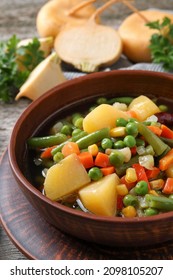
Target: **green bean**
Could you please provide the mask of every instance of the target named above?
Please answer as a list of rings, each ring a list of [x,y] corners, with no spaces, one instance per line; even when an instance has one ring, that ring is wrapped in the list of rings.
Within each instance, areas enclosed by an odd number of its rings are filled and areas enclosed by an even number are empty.
[[[162,137],[160,137],[161,140],[172,148],[173,148],[173,140],[171,139],[166,138]]]
[[[122,176],[126,173],[126,169],[132,166],[133,164],[138,163],[139,157],[139,155],[137,155],[133,157],[126,163],[125,163],[121,166],[117,168],[116,167],[116,171],[117,175],[121,177]]]
[[[138,123],[138,130],[141,135],[144,136],[145,140],[152,146],[156,155],[158,156],[162,155],[165,151],[169,149],[169,146],[166,144],[156,135],[149,129],[143,124],[142,123]]]
[[[114,97],[116,98],[109,99],[108,102],[110,104],[112,104],[116,102],[123,103],[124,103],[128,105],[132,102],[134,98],[132,97]]]
[[[145,197],[145,199],[149,207],[154,208],[165,211],[172,211],[173,209],[173,200],[169,198],[162,196],[157,196],[149,194],[146,194]]]
[[[87,135],[87,132],[83,131],[80,132],[76,135],[73,136],[66,141],[65,141],[61,143],[51,151],[51,154],[54,156],[57,152],[61,152],[62,147],[68,142],[75,142],[81,138]]]
[[[48,136],[38,137],[33,137],[28,139],[27,143],[29,147],[33,149],[38,148],[44,148],[53,146],[59,144],[63,142],[67,139],[67,137],[66,135],[61,133],[56,133],[58,134]]]
[[[79,149],[84,149],[88,147],[88,146],[99,142],[104,138],[108,138],[109,136],[109,128],[104,128],[99,130],[98,130],[87,135],[83,137],[76,141],[77,145],[78,143]]]

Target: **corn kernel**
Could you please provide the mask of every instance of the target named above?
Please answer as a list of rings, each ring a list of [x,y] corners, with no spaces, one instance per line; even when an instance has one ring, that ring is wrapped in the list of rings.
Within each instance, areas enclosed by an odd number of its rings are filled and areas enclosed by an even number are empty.
[[[110,136],[113,137],[119,137],[127,135],[126,134],[125,127],[114,127],[116,128],[112,128],[110,131]]]
[[[159,196],[157,192],[154,190],[149,190],[149,194],[156,195],[154,196]]]
[[[136,210],[133,206],[130,205],[128,206],[124,208],[123,207],[122,214],[125,216],[123,217],[131,218],[135,217],[137,215],[137,211]]]
[[[128,194],[128,190],[126,185],[124,184],[120,184],[116,186],[118,196],[119,195],[124,196]]]
[[[137,181],[137,176],[136,172],[134,168],[128,168],[126,171],[125,179],[127,183],[132,183]]]
[[[151,189],[155,190],[159,190],[163,189],[165,183],[163,179],[156,179],[158,180],[154,180],[150,182]]]
[[[98,154],[99,150],[97,145],[95,144],[88,146],[88,149],[89,153],[93,154],[92,155],[92,156],[96,156]]]

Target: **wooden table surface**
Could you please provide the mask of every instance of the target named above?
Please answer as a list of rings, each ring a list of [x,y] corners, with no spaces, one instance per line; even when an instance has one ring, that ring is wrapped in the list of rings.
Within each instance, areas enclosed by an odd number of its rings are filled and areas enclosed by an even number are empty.
[[[38,35],[35,24],[36,18],[37,13],[43,4],[48,1],[42,0],[0,0],[0,40],[5,40],[15,34],[21,39],[25,38],[29,38]],[[0,104],[0,156],[1,158],[7,147],[12,129],[16,121],[20,115],[30,102],[29,100],[19,100],[18,102],[11,104]],[[27,259],[13,244],[9,238],[6,234],[3,228],[0,225],[0,260],[22,260]],[[117,4],[106,12],[104,13],[103,20],[110,25],[117,26],[130,12],[127,7],[125,7],[121,4]],[[167,0],[161,1],[153,0],[149,1],[143,0],[137,0],[133,3],[140,9],[152,8],[153,7],[166,9],[173,10],[173,0]]]

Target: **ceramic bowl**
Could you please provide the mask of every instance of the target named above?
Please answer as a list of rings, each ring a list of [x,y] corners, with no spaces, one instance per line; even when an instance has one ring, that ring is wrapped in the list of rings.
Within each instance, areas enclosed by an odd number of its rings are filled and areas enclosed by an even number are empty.
[[[146,71],[126,70],[116,70],[114,71],[90,74],[64,83],[52,89],[35,101],[30,104],[18,120],[13,129],[9,146],[9,157],[10,163],[16,182],[28,199],[32,204],[48,222],[64,232],[74,236],[80,239],[104,245],[128,247],[137,246],[144,246],[167,241],[173,239],[173,212],[166,213],[150,217],[134,218],[108,217],[97,216],[72,209],[50,200],[35,188],[28,177],[27,172],[27,153],[26,140],[30,137],[37,134],[43,126],[48,125],[53,119],[58,118],[59,114],[66,113],[75,107],[80,107],[101,96],[137,96],[143,94],[152,97],[156,97],[167,102],[173,100],[173,79],[171,75]]]

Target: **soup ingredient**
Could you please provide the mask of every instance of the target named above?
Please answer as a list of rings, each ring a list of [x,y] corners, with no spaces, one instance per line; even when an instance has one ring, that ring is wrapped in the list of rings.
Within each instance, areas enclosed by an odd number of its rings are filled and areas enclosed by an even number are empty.
[[[150,40],[150,44],[149,47],[151,51],[151,57],[153,62],[158,63],[162,63],[165,70],[173,70],[173,60],[172,56],[173,52],[173,17],[170,17],[172,18],[165,16],[162,20],[158,20],[147,23],[147,26],[151,28],[151,30],[154,30],[159,32],[154,34],[153,34]]]
[[[38,65],[37,66],[30,74],[28,78],[25,83],[21,86],[20,90],[15,99],[17,100],[22,97],[27,97],[32,100],[35,100],[44,93],[52,88],[57,85],[65,81],[66,81],[66,79],[63,74],[61,70],[60,64],[60,60],[55,52],[51,54]]]
[[[33,137],[28,139],[27,142],[28,146],[33,149],[34,148],[44,148],[49,147],[55,145],[57,145],[67,140],[67,136],[61,133],[56,133],[58,134],[46,136],[40,137]]]
[[[149,207],[158,209],[159,210],[168,211],[172,211],[173,209],[173,199],[168,198],[163,196],[157,196],[149,194],[146,194],[145,198],[147,203],[148,203]]]
[[[96,10],[96,12],[92,15],[88,21],[83,24],[79,26],[73,26],[63,29],[55,39],[55,49],[58,54],[62,60],[73,65],[76,68],[84,72],[93,72],[97,71],[100,66],[106,66],[110,65],[119,59],[122,52],[122,42],[120,37],[117,31],[110,27],[99,24],[96,21],[96,19],[100,13],[101,13],[110,5],[118,1],[114,0],[110,0],[104,5]]]
[[[44,184],[44,189],[47,197],[53,200],[57,200],[64,196],[77,191],[80,188],[84,186],[90,182],[90,178],[88,175],[86,170],[80,161],[76,154],[72,154],[66,157],[58,163],[49,168],[47,172]]]
[[[0,101],[7,102],[12,102],[16,95],[18,90],[26,80],[31,72],[44,58],[44,53],[40,49],[40,43],[37,38],[33,38],[32,42],[25,46],[25,48],[21,47],[17,47],[20,41],[14,34],[8,41],[4,42],[0,42]],[[23,67],[28,70],[21,71],[19,66],[16,62],[19,56],[23,55],[22,56],[22,61]]]
[[[99,180],[100,181],[93,182],[87,186],[79,190],[79,196],[84,206],[91,212],[98,215],[105,216],[114,216],[116,215],[117,201],[117,192],[116,187],[119,183],[119,179],[118,177],[115,173],[106,176]]]
[[[102,104],[98,106],[88,114],[87,115],[84,119],[83,122],[83,130],[89,133],[93,132],[99,129],[101,129],[105,127],[111,128],[115,127],[115,125],[116,119],[121,118],[123,118],[127,120],[129,117],[125,112],[118,110],[112,106],[108,104]]]
[[[170,18],[173,23],[173,15],[166,12],[162,12],[158,10],[152,10],[148,10],[140,11],[143,17],[139,16],[137,13],[133,13],[125,19],[122,23],[119,28],[119,33],[121,37],[123,44],[123,53],[131,60],[135,62],[150,62],[154,56],[150,54],[155,52],[155,57],[160,57],[161,62],[161,55],[164,54],[164,58],[166,63],[166,57],[164,48],[161,49],[162,46],[167,48],[166,43],[165,45],[166,40],[164,39],[161,46],[161,37],[157,39],[157,35],[156,36],[156,41],[154,41],[154,34],[159,34],[158,30],[149,28],[146,24],[147,23],[159,20],[159,22],[163,20],[165,16]],[[150,45],[150,40],[153,35],[152,44],[153,47],[149,47]],[[172,56],[170,54],[169,58]],[[156,55],[156,51],[158,51],[157,53]],[[152,28],[152,23],[151,26]]]
[[[130,104],[128,108],[128,110],[134,111],[136,113],[137,117],[138,120],[143,121],[147,119],[148,117],[157,113],[161,111],[160,110],[158,106],[150,99],[147,97],[143,95],[140,95],[140,96],[134,99]]]
[[[37,30],[40,36],[43,37],[51,36],[55,38],[60,31],[66,24],[73,25],[79,25],[86,21],[93,13],[95,10],[94,6],[91,5],[91,3],[96,1],[69,0],[51,0],[42,7],[38,13],[37,16],[36,22]],[[77,8],[75,13],[73,11],[77,6],[78,8],[80,3],[83,8],[78,9]],[[89,1],[90,5],[87,5]]]

